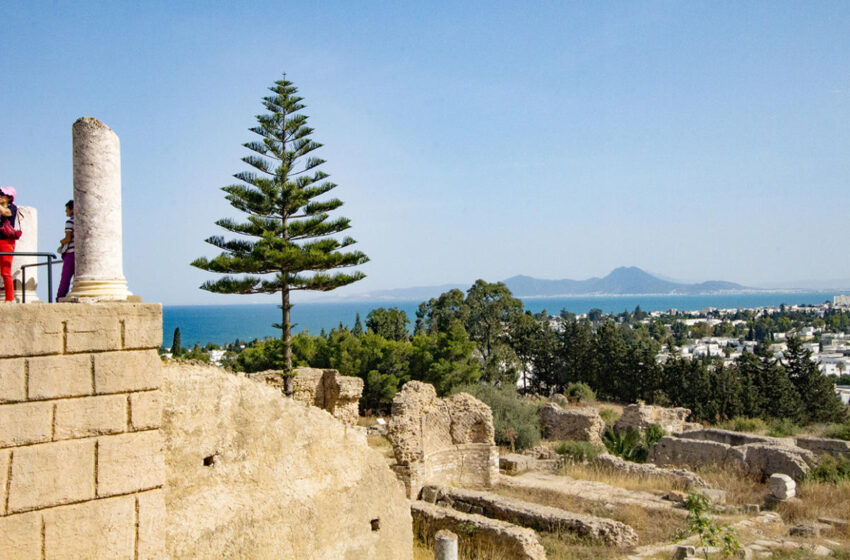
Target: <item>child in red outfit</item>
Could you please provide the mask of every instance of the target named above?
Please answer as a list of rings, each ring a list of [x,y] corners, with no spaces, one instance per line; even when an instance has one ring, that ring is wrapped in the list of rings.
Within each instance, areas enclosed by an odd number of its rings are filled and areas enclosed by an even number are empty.
[[[8,220],[14,228],[18,210],[16,205],[13,202],[16,195],[16,190],[12,187],[6,186],[0,188],[0,227],[2,227],[3,222]],[[13,280],[11,275],[12,255],[2,255],[0,258],[0,275],[4,281],[5,299],[6,303],[15,301]],[[16,239],[14,238],[0,238],[0,252],[14,252]]]

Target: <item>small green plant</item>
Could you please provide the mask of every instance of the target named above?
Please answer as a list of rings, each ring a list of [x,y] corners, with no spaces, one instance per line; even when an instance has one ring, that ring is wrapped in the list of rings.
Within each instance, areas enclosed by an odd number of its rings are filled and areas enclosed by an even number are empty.
[[[554,449],[558,454],[563,455],[569,458],[574,462],[578,463],[592,460],[603,452],[605,448],[601,446],[593,444],[589,442],[579,441],[562,441]]]
[[[646,429],[644,433],[644,442],[647,448],[648,449],[666,435],[665,431],[663,429],[660,425],[656,424],[650,424]]]
[[[619,419],[620,415],[615,410],[607,408],[602,408],[599,412],[600,416],[608,427],[612,426]]]
[[[796,434],[800,432],[801,428],[788,418],[773,419],[769,425],[769,429],[767,435],[773,437],[788,437]]]
[[[459,533],[468,537],[472,537],[476,531],[476,527],[474,523],[470,522],[462,522],[457,525],[457,529]]]
[[[583,382],[573,382],[568,384],[563,394],[572,402],[575,403],[592,404],[596,402],[596,395],[592,388],[587,384]]]
[[[741,432],[747,432],[751,433],[758,432],[767,432],[768,427],[764,419],[739,416],[725,422],[718,424],[718,428]]]
[[[824,437],[845,440],[850,440],[850,423],[843,423],[841,424],[831,424],[826,427],[824,433]]]
[[[842,481],[850,479],[850,459],[843,457],[837,459],[827,455],[825,455],[820,458],[817,465],[810,470],[807,476],[809,480],[826,483],[836,484]]]
[[[640,463],[646,462],[650,447],[659,441],[666,434],[658,424],[650,424],[644,432],[633,428],[630,428],[618,433],[609,428],[604,435],[603,442],[610,453],[629,461]]]
[[[740,545],[738,532],[727,524],[718,525],[709,513],[710,502],[707,496],[701,493],[692,491],[687,496],[685,506],[688,512],[687,520],[690,530],[697,535],[701,546],[706,547],[718,547],[723,556],[730,557],[740,549]],[[707,550],[704,557],[708,558]]]

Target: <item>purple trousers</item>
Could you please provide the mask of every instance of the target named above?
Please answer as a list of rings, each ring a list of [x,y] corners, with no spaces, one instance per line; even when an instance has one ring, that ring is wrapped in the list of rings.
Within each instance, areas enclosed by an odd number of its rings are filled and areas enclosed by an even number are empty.
[[[73,252],[67,252],[63,254],[63,262],[61,278],[57,295],[57,299],[61,298],[66,296],[70,287],[70,283],[75,271],[75,256]]]

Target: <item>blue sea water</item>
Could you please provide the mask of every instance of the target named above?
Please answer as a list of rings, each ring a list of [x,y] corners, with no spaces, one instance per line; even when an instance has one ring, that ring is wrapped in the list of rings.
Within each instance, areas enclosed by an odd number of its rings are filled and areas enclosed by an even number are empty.
[[[646,312],[676,309],[681,311],[698,310],[708,307],[725,308],[749,308],[784,304],[789,305],[817,304],[832,300],[833,293],[812,292],[808,293],[756,293],[686,296],[610,296],[534,298],[521,298],[526,309],[535,313],[545,310],[554,316],[564,309],[579,315],[597,307],[606,313],[618,313],[626,310],[633,311],[638,304]],[[279,335],[279,331],[271,326],[281,320],[279,307],[272,304],[250,304],[246,305],[163,306],[164,344],[170,345],[173,331],[179,326],[183,346],[190,346],[197,342],[203,345],[210,342],[221,344],[231,342],[238,338],[244,341]],[[296,304],[292,310],[293,332],[308,331],[316,335],[323,329],[328,331],[341,323],[352,327],[358,312],[364,324],[369,311],[381,307],[396,307],[406,312],[413,324],[418,305],[422,302],[418,301],[375,301]]]

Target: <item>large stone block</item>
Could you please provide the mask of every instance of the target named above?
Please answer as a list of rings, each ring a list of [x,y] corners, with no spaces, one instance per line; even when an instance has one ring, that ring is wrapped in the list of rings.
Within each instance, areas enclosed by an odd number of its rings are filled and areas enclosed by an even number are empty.
[[[130,404],[130,428],[135,431],[160,428],[162,420],[162,413],[161,390],[136,393],[132,393],[129,398]]]
[[[90,355],[60,355],[56,356],[32,358],[28,360],[29,376],[29,399],[33,400],[69,397],[89,395],[93,393],[92,376],[92,363]]]
[[[54,440],[81,438],[99,435],[120,433],[126,430],[127,418],[127,398],[123,395],[108,395],[62,400],[56,403]]]
[[[121,326],[119,322],[120,310],[113,306],[92,305],[88,310],[90,312],[84,315],[76,314],[69,317],[66,322],[66,329],[65,352],[72,353],[117,350],[121,348]]]
[[[125,496],[50,509],[44,512],[44,560],[60,560],[123,559],[131,560],[135,559],[135,497]]]
[[[14,450],[8,499],[8,513],[12,513],[82,501],[94,498],[94,457],[95,441],[91,439],[48,443],[35,445]]]
[[[150,390],[159,388],[161,381],[161,360],[155,350],[141,350],[137,351],[111,352],[95,354],[94,365],[94,376],[96,393],[101,394]]]
[[[670,465],[681,466],[724,465],[727,460],[727,453],[731,446],[724,444],[710,441],[694,440],[665,436],[650,448],[648,460],[652,463],[662,466]]]
[[[159,431],[148,431],[112,436],[106,436],[98,439],[97,476],[97,497],[103,497],[124,494],[161,487],[165,481],[165,477],[162,436]]]
[[[0,558],[12,560],[42,560],[41,524],[42,525],[41,513],[33,512],[4,517],[0,517]]]
[[[0,403],[23,401],[27,399],[26,390],[26,381],[25,360],[21,358],[0,359]]]
[[[160,304],[126,303],[122,312],[123,330],[123,349],[156,349],[162,344],[162,312]]]
[[[52,433],[53,407],[52,403],[35,402],[31,403],[27,402],[0,406],[0,448],[17,446],[50,441]]]
[[[621,416],[614,425],[614,430],[618,433],[631,429],[645,430],[649,425],[656,424],[661,426],[664,431],[670,433],[678,433],[701,428],[699,424],[686,422],[691,413],[690,409],[684,408],[668,408],[640,403],[635,403],[625,407]]]
[[[11,457],[11,450],[0,450],[0,516],[5,515],[8,470],[9,464]]]
[[[164,490],[155,490],[136,495],[136,500],[138,515],[138,530],[137,545],[138,555],[135,560],[158,560],[166,557],[165,550],[166,519],[165,498]]]
[[[62,352],[64,338],[63,317],[58,305],[5,305],[0,308],[0,339],[3,343],[0,347],[0,358],[11,357],[57,354]]]
[[[563,409],[556,403],[551,402],[543,405],[539,410],[539,415],[542,435],[547,439],[554,440],[568,440],[585,441],[596,444],[602,444],[602,434],[605,428],[605,423],[600,416],[598,409],[589,407],[579,407]]]

